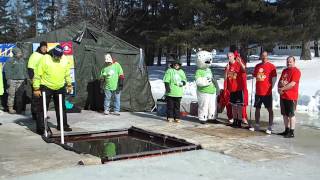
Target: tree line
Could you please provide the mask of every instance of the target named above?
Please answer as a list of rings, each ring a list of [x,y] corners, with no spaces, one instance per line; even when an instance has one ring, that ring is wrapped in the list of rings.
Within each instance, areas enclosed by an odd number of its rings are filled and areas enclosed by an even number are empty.
[[[0,42],[15,42],[54,30],[78,21],[87,21],[102,29],[106,30],[134,45],[144,49],[148,66],[153,64],[153,58],[157,56],[159,66],[162,54],[175,54],[178,58],[183,54],[187,54],[187,61],[190,65],[191,49],[197,47],[207,49],[229,47],[238,48],[243,58],[247,57],[250,44],[254,44],[266,50],[271,50],[276,43],[289,44],[301,44],[302,48],[301,59],[311,59],[309,42],[314,40],[316,49],[318,49],[318,41],[320,34],[320,1],[316,0],[305,1],[297,0],[173,0],[49,0],[45,1],[39,0],[0,0]],[[318,50],[314,55],[319,56]]]

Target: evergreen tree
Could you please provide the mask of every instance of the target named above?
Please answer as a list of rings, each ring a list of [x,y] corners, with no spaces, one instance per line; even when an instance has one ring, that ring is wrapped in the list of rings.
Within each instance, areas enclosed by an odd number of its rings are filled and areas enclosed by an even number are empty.
[[[224,36],[222,44],[229,45],[235,44],[237,48],[240,47],[240,53],[243,58],[247,61],[248,49],[249,44],[258,44],[262,45],[266,43],[270,43],[276,41],[276,32],[275,34],[277,28],[272,25],[273,21],[272,20],[276,13],[276,7],[270,3],[265,1],[257,0],[241,0],[237,1],[231,0],[227,0],[223,1],[216,2],[217,7],[219,10],[219,17],[221,23],[218,28],[224,32]]]
[[[22,40],[24,37],[26,26],[24,18],[23,4],[21,1],[17,0],[15,1],[11,1],[11,5],[8,8],[8,17],[6,23],[7,24],[6,29],[6,35],[8,42],[16,42]]]
[[[39,30],[42,33],[49,32],[61,27],[68,23],[65,23],[66,5],[66,1],[62,0],[51,0],[49,1],[38,1],[39,18],[38,19],[39,24],[41,24],[38,26],[43,28]]]
[[[23,11],[26,12],[24,17],[23,17],[25,20],[26,25],[27,23],[28,28],[27,28],[25,33],[24,38],[27,38],[35,36],[38,34],[37,26],[38,16],[38,0],[23,0],[24,6],[24,7]]]
[[[9,0],[1,0],[0,3],[0,42],[8,42],[7,39],[7,23],[9,18],[8,13],[8,4]]]
[[[81,5],[81,1],[79,0],[69,0],[67,3],[66,17],[64,18],[66,18],[65,22],[69,24],[70,23],[71,23],[80,19],[82,19]]]
[[[301,42],[302,46],[302,50],[300,58],[306,60],[311,60],[310,46],[309,41],[314,40],[319,38],[320,34],[320,26],[318,22],[320,21],[320,1],[311,1],[289,0],[280,0],[276,3],[278,3],[279,11],[279,15],[283,17],[284,21],[282,21],[282,29],[286,32],[285,36],[287,41],[295,43]]]

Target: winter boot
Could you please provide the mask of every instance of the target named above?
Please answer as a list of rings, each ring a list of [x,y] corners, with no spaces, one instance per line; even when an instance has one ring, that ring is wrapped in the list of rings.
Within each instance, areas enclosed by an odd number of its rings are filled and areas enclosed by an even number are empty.
[[[12,108],[14,107],[8,107],[8,110],[10,114],[16,114],[16,111]]]
[[[285,131],[281,132],[283,133],[278,133],[278,135],[281,135],[286,136],[289,132],[289,128],[285,128]]]
[[[236,128],[238,123],[238,119],[234,119],[232,125],[231,126],[235,128]]]
[[[288,133],[283,137],[285,138],[293,138],[294,136],[294,129],[290,129]]]
[[[207,121],[200,121],[200,124],[207,124]]]

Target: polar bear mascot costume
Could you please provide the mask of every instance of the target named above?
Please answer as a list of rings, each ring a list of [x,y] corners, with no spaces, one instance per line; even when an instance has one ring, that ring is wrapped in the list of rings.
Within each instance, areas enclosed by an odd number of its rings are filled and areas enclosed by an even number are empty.
[[[216,118],[216,88],[214,84],[214,81],[212,72],[210,68],[212,59],[212,55],[210,52],[206,51],[199,51],[197,54],[197,59],[196,63],[197,65],[197,69],[195,74],[195,78],[197,87],[198,109],[198,117],[201,123],[204,124],[206,123],[208,119],[212,120]]]

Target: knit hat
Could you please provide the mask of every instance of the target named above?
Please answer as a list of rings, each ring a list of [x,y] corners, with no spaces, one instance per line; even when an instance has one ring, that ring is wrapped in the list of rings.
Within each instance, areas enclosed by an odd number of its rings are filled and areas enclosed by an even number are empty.
[[[52,54],[57,57],[61,57],[62,56],[64,51],[63,47],[62,47],[59,45],[58,45],[52,49]]]
[[[113,62],[112,58],[110,54],[106,54],[105,57],[105,62],[108,63],[112,63]]]

